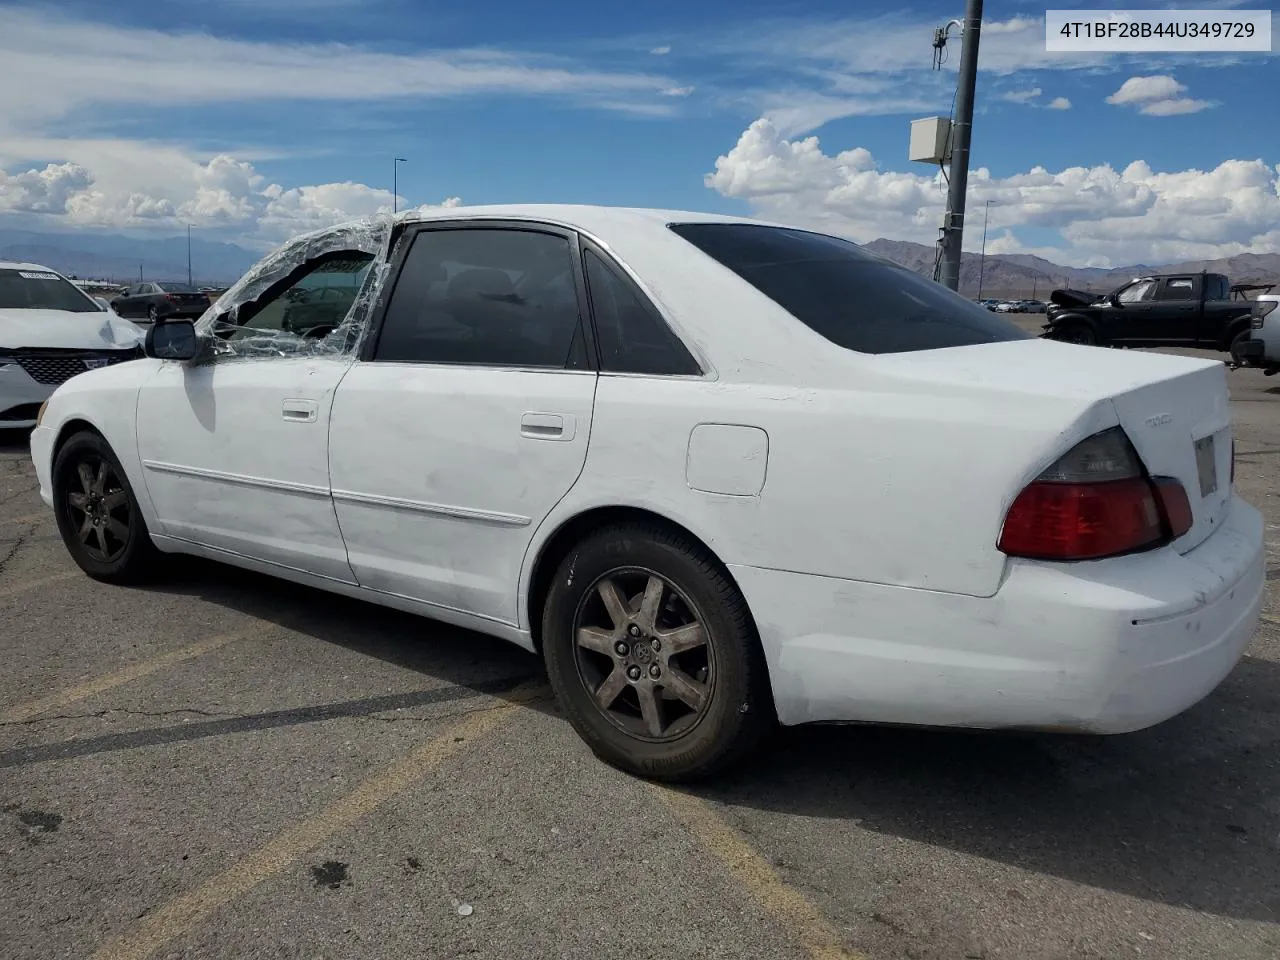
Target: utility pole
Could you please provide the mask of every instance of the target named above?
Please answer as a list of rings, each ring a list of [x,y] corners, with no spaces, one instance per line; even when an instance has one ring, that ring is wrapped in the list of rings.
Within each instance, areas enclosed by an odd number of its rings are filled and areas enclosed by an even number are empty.
[[[139,268],[139,283],[143,282],[143,265],[140,261]]]
[[[962,49],[956,98],[956,116],[951,128],[952,145],[946,225],[942,228],[940,281],[953,291],[958,290],[974,103],[982,10],[982,0],[967,0],[962,37]]]
[[[193,286],[192,271],[191,236],[191,224],[187,223],[187,248],[188,270],[188,286]]]
[[[406,158],[395,157],[393,165],[393,215],[397,212],[398,192],[398,166],[400,163],[407,162]]]
[[[980,269],[977,298],[980,302],[982,298],[982,291],[985,263],[985,242],[987,234],[987,226],[989,218],[989,209],[992,202],[990,199],[985,202],[985,210],[980,261]]]

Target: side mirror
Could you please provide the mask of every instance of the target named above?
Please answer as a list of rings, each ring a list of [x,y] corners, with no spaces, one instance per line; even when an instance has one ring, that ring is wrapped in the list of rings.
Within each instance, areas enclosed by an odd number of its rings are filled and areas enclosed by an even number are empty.
[[[1111,306],[1118,309],[1122,309],[1122,305],[1118,294],[1114,293],[1108,296],[1107,301]]]
[[[193,359],[197,355],[199,348],[199,340],[195,332],[194,323],[189,320],[172,320],[155,323],[147,331],[144,344],[144,351],[146,356],[159,359],[186,361]]]

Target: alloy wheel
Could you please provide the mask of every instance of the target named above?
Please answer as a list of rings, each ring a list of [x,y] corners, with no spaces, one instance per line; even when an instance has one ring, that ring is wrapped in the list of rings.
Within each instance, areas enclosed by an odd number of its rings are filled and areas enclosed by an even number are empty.
[[[112,562],[122,555],[128,546],[131,523],[131,510],[128,495],[112,464],[102,457],[87,455],[75,463],[74,476],[69,478],[66,500],[69,518],[86,553],[95,560],[106,563]]]
[[[652,571],[636,568],[619,568],[600,577],[580,602],[574,622],[574,642],[578,673],[597,710],[628,735],[653,742],[667,742],[684,736],[703,719],[711,703],[715,680],[715,653],[702,617],[688,599],[666,579]]]

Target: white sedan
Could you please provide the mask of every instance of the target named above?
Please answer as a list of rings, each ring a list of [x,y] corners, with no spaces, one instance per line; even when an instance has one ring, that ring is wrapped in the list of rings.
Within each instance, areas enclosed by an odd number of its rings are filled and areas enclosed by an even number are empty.
[[[162,322],[147,334],[148,359],[75,377],[52,396],[30,441],[41,487],[75,562],[99,580],[130,583],[153,573],[163,552],[197,554],[493,634],[540,653],[567,717],[599,757],[642,775],[675,780],[709,773],[742,756],[772,724],[848,721],[1120,733],[1159,723],[1204,698],[1233,668],[1257,626],[1264,584],[1262,517],[1233,492],[1233,440],[1223,364],[1184,357],[1086,348],[1034,338],[987,310],[839,238],[752,221],[687,213],[583,207],[465,207],[348,224],[296,239],[259,265],[196,322]]]
[[[141,357],[143,336],[139,327],[117,316],[108,306],[91,298],[68,279],[46,267],[35,263],[0,262],[0,429],[33,427],[40,406],[58,385],[87,370]]]

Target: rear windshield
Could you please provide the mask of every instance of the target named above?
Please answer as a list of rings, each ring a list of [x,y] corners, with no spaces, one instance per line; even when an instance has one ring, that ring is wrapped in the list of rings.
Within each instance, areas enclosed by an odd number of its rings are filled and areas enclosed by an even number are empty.
[[[35,309],[75,312],[97,312],[101,309],[97,303],[79,291],[73,284],[56,274],[36,269],[21,269],[5,268],[0,270],[0,310]]]
[[[800,230],[751,224],[699,223],[670,225],[671,230],[757,288],[813,330],[841,347],[868,354],[897,353],[1032,338],[1032,334],[935,282],[870,254],[849,241]]]
[[[163,292],[179,293],[198,293],[197,288],[189,284],[178,282],[164,282],[157,284]]]

